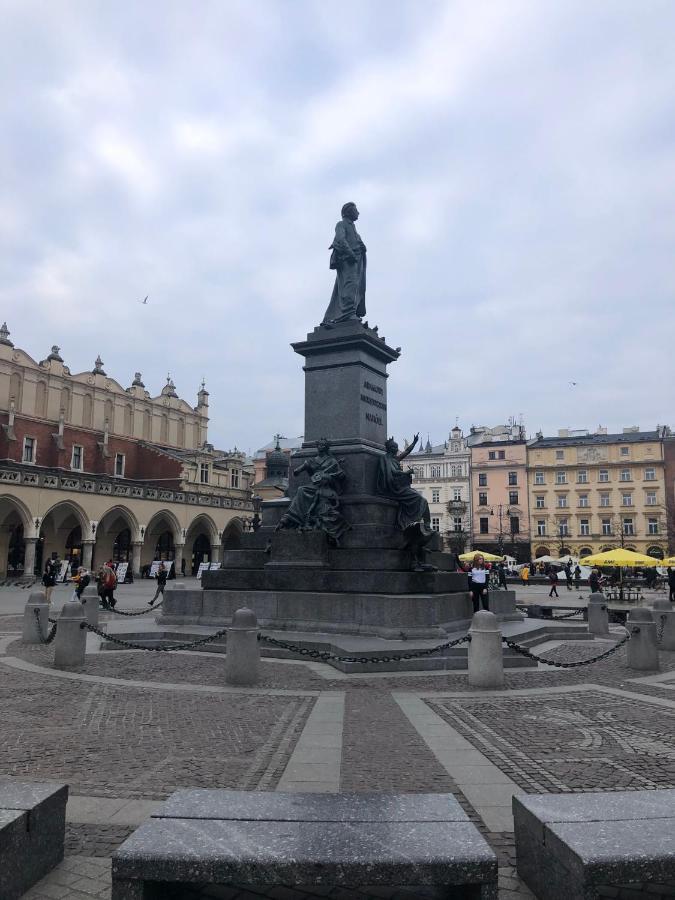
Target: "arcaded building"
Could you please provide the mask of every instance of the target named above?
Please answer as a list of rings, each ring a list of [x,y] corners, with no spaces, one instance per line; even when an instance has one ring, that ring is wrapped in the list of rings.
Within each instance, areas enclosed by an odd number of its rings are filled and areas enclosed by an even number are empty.
[[[137,371],[128,388],[107,374],[99,356],[90,371],[72,374],[56,346],[39,362],[13,344],[3,323],[0,338],[0,576],[38,573],[53,554],[93,567],[110,559],[129,562],[135,574],[154,559],[175,560],[178,572],[184,558],[187,575],[203,560],[218,561],[222,543],[235,542],[252,518],[250,475],[242,452],[217,450],[208,443],[209,395],[202,383],[195,407],[179,397],[170,378],[156,397],[150,394]]]

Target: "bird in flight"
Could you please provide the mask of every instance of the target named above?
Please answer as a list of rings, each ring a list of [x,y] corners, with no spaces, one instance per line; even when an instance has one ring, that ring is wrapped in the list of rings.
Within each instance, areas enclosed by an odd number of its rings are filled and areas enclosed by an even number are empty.
[[[144,305],[147,305],[148,297],[150,295],[145,295],[147,296],[143,299],[138,301],[140,303]]]
[[[577,382],[573,381],[571,381],[569,382],[570,386],[577,386]]]

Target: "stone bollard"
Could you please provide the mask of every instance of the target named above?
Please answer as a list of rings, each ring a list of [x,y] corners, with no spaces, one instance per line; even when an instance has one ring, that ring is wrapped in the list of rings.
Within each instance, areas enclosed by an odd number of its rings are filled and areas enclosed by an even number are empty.
[[[25,606],[24,611],[22,633],[22,642],[30,644],[36,644],[41,643],[40,634],[44,640],[47,636],[49,625],[48,621],[50,606],[47,602],[44,591],[38,591],[30,594],[29,598]],[[39,615],[40,624],[39,629],[35,614],[36,609]]]
[[[81,668],[84,664],[86,648],[87,628],[81,626],[86,625],[86,618],[84,608],[80,600],[70,600],[65,603],[58,620],[55,642],[55,649],[54,664],[56,668],[65,669]]]
[[[238,610],[233,614],[232,623],[227,632],[225,667],[226,682],[233,685],[248,686],[256,684],[259,679],[260,650],[257,637],[258,631],[257,618],[254,612],[246,607]]]
[[[626,624],[627,629],[631,633],[631,637],[627,644],[627,664],[629,668],[640,670],[659,670],[659,663],[657,643],[656,624],[650,610],[645,608],[636,608],[630,610]]]
[[[86,618],[87,624],[97,627],[99,626],[99,597],[96,585],[88,585],[82,593],[81,602],[83,606]]]
[[[657,645],[659,649],[666,650],[675,650],[675,610],[669,600],[665,598],[655,599],[653,606],[653,613],[656,624],[657,634]],[[662,637],[659,641],[659,635]]]
[[[598,637],[610,637],[607,604],[604,594],[600,592],[596,592],[590,596],[588,604],[588,633]]]
[[[485,688],[495,688],[502,687],[504,679],[502,637],[495,614],[484,610],[480,610],[473,615],[470,631],[471,639],[468,652],[468,681],[470,685]]]

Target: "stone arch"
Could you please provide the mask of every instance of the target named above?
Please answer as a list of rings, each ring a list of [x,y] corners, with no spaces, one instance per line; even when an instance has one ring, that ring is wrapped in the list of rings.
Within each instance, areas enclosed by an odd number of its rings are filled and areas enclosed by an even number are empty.
[[[169,416],[165,413],[161,415],[160,426],[160,442],[164,443],[168,443],[169,439]]]
[[[662,547],[656,545],[652,545],[647,550],[647,555],[651,556],[655,558],[662,559],[664,558],[664,553]]]
[[[551,555],[550,553],[549,546],[541,545],[536,548],[534,555],[534,558],[538,558],[542,556]]]
[[[207,513],[199,513],[192,521],[187,529],[183,554],[186,561],[186,571],[195,576],[201,562],[218,562],[217,558],[213,559],[212,548],[218,545],[218,530],[212,518]]]
[[[117,561],[131,561],[131,545],[136,541],[140,541],[140,529],[138,521],[133,512],[124,505],[115,505],[108,509],[100,518],[97,530],[94,554],[96,564],[99,565],[110,559]],[[123,535],[126,530],[128,536]]]
[[[114,405],[111,399],[106,399],[104,405],[104,423],[107,422],[109,430],[113,433],[115,431],[114,414]]]
[[[55,553],[62,560],[69,556],[80,556],[83,541],[93,539],[89,519],[80,505],[71,500],[64,500],[54,504],[45,514],[40,525],[40,535],[38,543],[38,556],[40,565]]]
[[[0,575],[4,577],[8,574],[17,575],[24,573],[24,564],[26,548],[25,538],[35,535],[34,521],[30,512],[23,502],[10,495],[0,495]]]
[[[244,533],[244,522],[238,517],[234,517],[227,525],[223,532],[222,541],[222,546],[224,550],[241,549],[242,537]]]
[[[133,408],[131,404],[127,403],[124,408],[123,433],[128,436],[133,436]]]
[[[165,549],[167,557],[173,558],[174,547],[183,543],[181,526],[174,514],[169,509],[162,509],[154,514],[145,528],[141,563],[146,565],[154,560],[156,548],[160,542],[166,545]],[[171,541],[165,542],[164,538],[169,533]]]
[[[146,409],[143,413],[143,438],[146,440],[152,440],[152,416],[150,411]]]
[[[93,427],[93,398],[91,394],[88,393],[83,396],[83,408],[82,423],[84,427],[91,428]]]
[[[64,420],[68,422],[71,416],[71,391],[67,386],[61,389],[60,400],[60,410],[63,410]]]
[[[580,559],[587,556],[591,556],[593,553],[592,549],[588,547],[582,547],[579,551],[579,555]]]
[[[177,431],[177,446],[181,448],[185,447],[185,420],[181,418],[178,420]]]

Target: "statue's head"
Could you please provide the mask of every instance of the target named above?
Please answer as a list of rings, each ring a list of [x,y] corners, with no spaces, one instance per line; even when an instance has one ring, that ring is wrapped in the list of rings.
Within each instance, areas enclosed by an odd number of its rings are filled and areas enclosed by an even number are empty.
[[[385,443],[385,449],[387,453],[394,454],[398,453],[398,445],[392,436]]]
[[[317,442],[317,449],[319,453],[325,453],[329,451],[330,447],[329,441],[325,438],[320,438]]]
[[[347,218],[352,221],[356,221],[359,217],[359,213],[355,203],[349,202],[344,204],[341,210],[341,215],[343,218]]]

